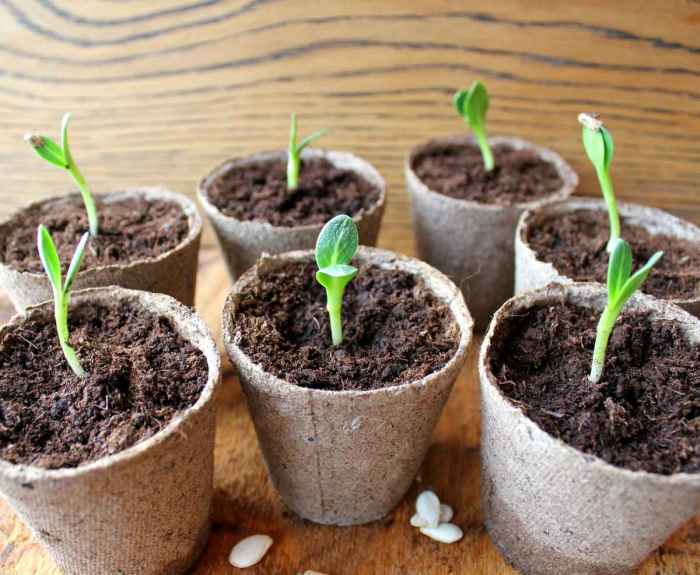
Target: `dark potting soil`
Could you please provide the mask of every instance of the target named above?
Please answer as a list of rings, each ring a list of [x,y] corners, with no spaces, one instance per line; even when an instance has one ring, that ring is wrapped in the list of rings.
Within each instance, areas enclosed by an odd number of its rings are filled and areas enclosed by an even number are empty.
[[[667,475],[680,472],[700,473],[700,346],[688,345],[676,322],[651,321],[649,314],[637,312],[622,313],[610,338],[603,377],[597,385],[588,380],[599,314],[570,303],[553,303],[534,308],[509,319],[494,333],[492,353],[488,361],[503,393],[549,434],[586,453],[593,454],[617,466]]]
[[[543,160],[531,150],[519,150],[507,145],[494,146],[495,168],[490,172],[485,170],[479,147],[471,144],[433,143],[427,147],[413,159],[412,167],[417,176],[429,189],[454,198],[468,200],[486,204],[509,205],[528,202],[546,197],[558,191],[563,183],[555,166]]]
[[[609,234],[609,225],[607,213],[596,210],[579,209],[574,211],[533,220],[528,231],[527,241],[540,260],[551,263],[562,275],[577,281],[596,281],[604,283],[607,275],[608,255],[606,250]],[[640,226],[628,223],[622,218],[622,236],[630,243],[634,258],[634,269],[639,269],[657,250],[665,253],[642,286],[642,291],[663,299],[690,299],[700,296],[700,243],[662,235],[653,235]]]
[[[262,272],[258,282],[241,295],[237,311],[234,340],[255,362],[289,383],[312,388],[331,390],[370,390],[412,382],[442,368],[457,350],[460,331],[448,307],[434,296],[421,280],[404,271],[383,269],[377,266],[360,266],[358,275],[346,288],[343,307],[344,342],[336,348],[332,347],[325,291],[315,280],[315,265],[311,262],[293,262],[276,269]]]
[[[296,190],[287,190],[286,161],[272,160],[234,168],[226,172],[213,181],[208,194],[210,201],[226,215],[243,221],[262,220],[275,226],[286,227],[324,223],[334,216],[341,213],[354,216],[368,210],[379,201],[380,193],[379,189],[354,171],[337,168],[323,157],[301,161],[299,184]]]
[[[172,202],[134,197],[104,204],[97,195],[96,199],[100,228],[98,236],[91,238],[89,247],[85,252],[82,269],[115,264],[124,264],[134,260],[152,258],[174,249],[184,240],[189,231],[189,219],[180,206]],[[87,214],[80,195],[73,195],[21,211],[0,229],[0,260],[20,271],[43,272],[36,246],[37,227],[40,223],[46,226],[52,234],[65,272],[81,236],[89,229]]]
[[[169,319],[157,316],[129,302],[119,302],[108,307],[103,304],[91,304],[74,308],[70,318],[71,342],[88,374],[87,379],[80,379],[71,371],[62,354],[52,316],[48,314],[33,314],[23,323],[5,333],[0,340],[0,457],[7,461],[49,468],[74,467],[123,450],[153,435],[167,425],[176,414],[196,403],[207,381],[208,368],[205,356],[176,332]]]

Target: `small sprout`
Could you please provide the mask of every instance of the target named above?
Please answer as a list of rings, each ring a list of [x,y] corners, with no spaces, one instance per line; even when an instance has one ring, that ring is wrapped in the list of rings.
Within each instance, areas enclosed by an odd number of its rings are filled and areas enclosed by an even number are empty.
[[[610,171],[614,150],[613,137],[596,114],[580,113],[578,119],[582,126],[582,137],[584,148],[589,159],[595,168],[602,192],[608,211],[610,226],[610,235],[607,247],[607,252],[612,253],[616,241],[620,236],[620,222],[615,195],[610,175]]]
[[[337,215],[325,224],[318,237],[315,252],[316,261],[319,269],[316,273],[316,280],[326,289],[327,301],[327,309],[329,314],[333,346],[340,345],[343,341],[342,318],[342,304],[345,287],[358,274],[358,269],[349,264],[358,247],[358,233],[354,221],[348,215]]]
[[[62,281],[61,265],[55,245],[49,231],[44,225],[40,225],[38,229],[37,245],[42,264],[51,284],[53,292],[55,320],[59,341],[65,357],[73,372],[80,378],[86,377],[86,373],[83,369],[74,350],[69,344],[68,309],[72,285],[81,265],[85,248],[90,237],[88,233],[83,234],[73,256],[64,280]]]
[[[490,172],[494,167],[494,157],[487,138],[486,129],[486,116],[489,105],[489,98],[488,93],[484,84],[477,80],[472,85],[468,91],[463,90],[456,92],[453,98],[453,102],[456,109],[474,133],[481,151],[485,169]]]
[[[630,246],[625,240],[618,238],[614,245],[608,268],[607,281],[608,299],[598,323],[591,370],[589,380],[593,383],[597,383],[601,379],[605,361],[605,356],[609,338],[617,318],[625,304],[646,279],[652,268],[664,254],[660,251],[653,254],[646,264],[632,275],[632,252]]]
[[[296,114],[292,113],[291,118],[290,138],[288,151],[287,174],[287,186],[289,190],[294,190],[298,187],[300,170],[301,152],[308,146],[327,132],[327,129],[320,130],[308,136],[297,145],[297,123]]]
[[[98,217],[94,199],[84,178],[76,165],[71,153],[68,140],[68,125],[71,117],[70,113],[66,113],[63,117],[61,132],[61,146],[57,145],[54,141],[45,136],[38,136],[30,134],[25,134],[25,141],[32,146],[38,155],[50,163],[68,171],[78,186],[88,215],[90,234],[96,236],[99,231]]]

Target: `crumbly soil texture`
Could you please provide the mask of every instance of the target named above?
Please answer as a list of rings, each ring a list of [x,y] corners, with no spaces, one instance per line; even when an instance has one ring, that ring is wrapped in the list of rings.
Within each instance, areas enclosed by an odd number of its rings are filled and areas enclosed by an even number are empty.
[[[189,220],[179,204],[161,200],[148,200],[144,198],[128,198],[105,202],[96,196],[96,201],[100,227],[99,234],[91,239],[83,261],[82,269],[109,265],[126,264],[132,261],[156,257],[177,247],[189,234]],[[89,230],[87,214],[80,195],[73,195],[37,205],[21,211],[0,228],[0,260],[18,271],[43,272],[36,246],[36,231],[39,224],[46,225],[52,235],[65,271],[82,235]]]
[[[607,274],[608,256],[606,249],[609,236],[609,225],[607,213],[597,210],[580,209],[557,215],[548,215],[532,221],[528,231],[527,241],[539,259],[552,264],[559,273],[576,281],[592,281],[605,282]],[[665,235],[653,235],[641,226],[629,223],[622,217],[622,235],[631,245],[634,257],[634,269],[638,269],[657,251],[663,251],[664,255],[656,265],[642,287],[642,291],[663,299],[691,299],[700,297],[700,243]]]
[[[630,312],[620,316],[610,339],[603,376],[598,384],[588,381],[599,313],[567,302],[554,302],[533,308],[503,322],[493,335],[491,354],[487,361],[503,393],[545,431],[582,451],[624,468],[668,475],[680,472],[700,473],[700,346],[688,344],[677,322],[653,320],[648,313]]]
[[[311,388],[329,390],[370,390],[412,382],[442,368],[457,350],[460,332],[449,308],[434,296],[419,278],[404,271],[384,269],[373,265],[360,265],[358,276],[346,288],[343,306],[344,341],[340,346],[332,347],[325,291],[315,280],[315,265],[311,262],[291,262],[274,269],[261,272],[258,280],[239,296],[234,337],[236,342],[254,361],[270,372],[292,384]]]
[[[50,469],[74,467],[123,450],[157,433],[178,413],[195,404],[207,382],[208,370],[205,355],[177,333],[169,319],[157,316],[128,301],[121,301],[108,307],[103,304],[85,304],[73,309],[70,319],[71,341],[89,377],[80,380],[69,368],[62,354],[52,316],[47,313],[32,312],[27,320],[3,333],[0,343],[0,458],[13,463],[34,465]]]
[[[287,189],[286,161],[275,159],[236,167],[222,174],[213,181],[208,193],[209,200],[225,215],[244,221],[258,220],[267,222],[274,226],[287,227],[324,223],[337,214],[346,214],[353,217],[367,211],[379,201],[381,190],[352,170],[338,168],[324,158],[313,158],[301,161],[299,184],[295,190]]]
[[[562,187],[563,182],[555,166],[541,158],[533,150],[519,150],[507,145],[499,145],[492,148],[495,160],[495,168],[490,172],[485,170],[481,153],[478,146],[471,144],[443,143],[432,143],[415,156],[412,162],[412,167],[417,176],[429,189],[450,197],[487,204],[493,204],[506,206],[529,202],[552,195]]]

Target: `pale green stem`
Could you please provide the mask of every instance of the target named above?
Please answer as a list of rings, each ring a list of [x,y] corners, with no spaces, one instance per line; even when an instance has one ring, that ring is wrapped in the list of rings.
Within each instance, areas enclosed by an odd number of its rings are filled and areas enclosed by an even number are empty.
[[[82,378],[86,377],[86,373],[82,367],[77,357],[75,350],[69,345],[68,312],[69,296],[65,294],[54,294],[55,317],[58,336],[61,347],[65,357],[71,369],[78,377]]]
[[[618,314],[616,309],[606,306],[602,313],[597,326],[595,343],[589,380],[593,383],[598,383],[602,375],[604,367],[606,352],[610,335],[612,331]]]
[[[492,171],[495,165],[494,157],[486,135],[484,131],[479,129],[474,131],[478,144],[480,148],[486,171]]]
[[[342,317],[342,305],[344,289],[340,289],[336,288],[327,291],[327,310],[329,314],[332,339],[333,346],[337,346],[341,344],[343,340]]]
[[[92,195],[84,178],[75,163],[71,162],[67,168],[69,172],[78,186],[87,212],[91,237],[97,236],[99,232],[99,227],[97,211],[93,196]]]
[[[299,155],[290,151],[288,154],[287,169],[287,186],[289,190],[294,190],[298,187],[300,168],[300,162]]]
[[[602,170],[596,170],[604,199],[606,204],[609,217],[610,229],[610,234],[607,249],[608,253],[611,253],[615,242],[620,237],[621,231],[620,221],[615,194],[610,176],[606,171]]]

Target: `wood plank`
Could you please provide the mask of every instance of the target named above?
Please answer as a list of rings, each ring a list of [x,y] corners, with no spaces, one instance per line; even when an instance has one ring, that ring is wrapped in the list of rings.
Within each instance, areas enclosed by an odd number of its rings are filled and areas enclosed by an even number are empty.
[[[477,574],[506,575],[515,573],[498,553],[484,530],[479,503],[479,409],[476,373],[477,339],[436,430],[433,443],[417,480],[398,508],[385,522],[350,528],[320,527],[299,519],[285,509],[268,480],[244,398],[229,363],[225,363],[225,385],[218,404],[213,531],[206,550],[192,575],[222,575],[235,572],[227,563],[228,552],[236,542],[248,534],[269,533],[275,540],[275,545],[263,562],[245,572],[254,575],[286,575],[311,569],[332,575]],[[0,498],[0,572],[4,575],[61,575],[59,571],[4,502]],[[455,522],[466,532],[463,540],[451,546],[441,545],[422,536],[408,524],[417,492],[429,486],[455,508]],[[641,567],[639,575],[689,575],[700,571],[700,515],[678,532]],[[208,249],[203,252],[197,307],[214,333],[219,334],[220,314],[228,287],[228,279],[216,249]],[[0,298],[0,317],[8,317],[9,302]]]
[[[0,218],[32,200],[71,189],[65,174],[40,162],[21,140],[27,130],[55,133],[63,111],[73,111],[73,150],[95,191],[103,192],[133,185],[162,184],[190,196],[203,174],[226,157],[285,146],[289,111],[299,112],[302,132],[331,127],[322,145],[355,151],[376,165],[389,182],[388,207],[379,240],[381,247],[413,253],[408,200],[403,188],[402,164],[410,147],[430,137],[465,130],[450,106],[451,93],[480,76],[492,92],[490,133],[520,136],[557,149],[581,174],[583,195],[597,195],[595,176],[584,156],[575,117],[581,110],[601,112],[616,138],[615,183],[620,198],[661,207],[700,224],[700,1],[675,0],[641,5],[633,0],[577,2],[506,0],[497,3],[405,0],[326,2],[292,2],[283,0],[147,1],[3,0],[0,4],[0,166],[4,179]],[[193,573],[204,575],[232,573],[225,560],[231,545],[246,533],[271,532],[277,543],[266,560],[248,573],[282,574],[313,568],[331,574],[511,573],[484,533],[478,502],[478,407],[473,355],[452,396],[417,484],[387,523],[339,530],[306,524],[285,513],[267,480],[243,398],[229,368],[220,408],[217,447],[215,528],[205,554]],[[0,502],[0,572],[12,575],[59,575],[57,570],[4,503]],[[428,484],[457,509],[456,521],[466,530],[463,542],[441,547],[407,527],[412,497]],[[700,519],[696,519],[670,539],[640,570],[643,575],[700,572]],[[220,342],[219,314],[228,283],[211,234],[207,229],[196,304]]]

